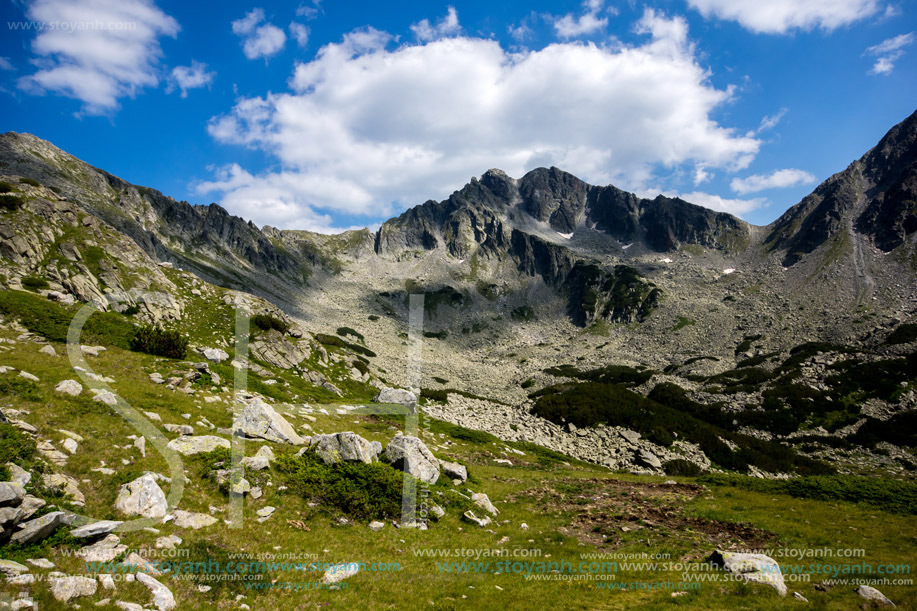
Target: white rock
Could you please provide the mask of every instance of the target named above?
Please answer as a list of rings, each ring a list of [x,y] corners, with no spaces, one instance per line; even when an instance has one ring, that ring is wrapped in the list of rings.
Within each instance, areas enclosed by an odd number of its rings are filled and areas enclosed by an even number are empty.
[[[190,512],[181,510],[177,510],[173,512],[174,520],[174,524],[179,527],[184,528],[200,529],[211,525],[217,522],[217,518],[202,513]]]
[[[78,443],[74,440],[70,438],[66,438],[61,444],[66,450],[72,454],[75,454],[78,448]]]
[[[325,572],[322,578],[322,583],[327,584],[333,584],[338,583],[356,575],[360,569],[359,563],[353,562],[348,563],[339,563],[334,565]]]
[[[32,374],[25,371],[20,371],[19,377],[35,382],[39,382],[39,378]]]
[[[58,356],[53,346],[49,344],[42,347],[39,351],[40,353],[55,357]]]
[[[218,363],[223,361],[229,358],[229,356],[226,352],[221,349],[215,348],[205,348],[202,353],[206,359],[212,362]]]
[[[144,573],[137,573],[136,579],[148,588],[153,594],[153,605],[160,611],[170,611],[176,608],[176,602],[172,593],[166,586],[154,578]]]
[[[115,508],[128,515],[137,515],[150,518],[160,518],[166,515],[168,507],[168,503],[165,495],[157,483],[154,475],[146,474],[127,484],[122,485],[115,503]]]
[[[233,423],[233,430],[234,434],[246,437],[264,439],[268,441],[298,445],[303,445],[303,440],[295,431],[288,421],[260,398],[255,397],[237,417]]]
[[[229,449],[231,446],[229,440],[220,437],[207,435],[209,436],[183,436],[170,441],[166,447],[183,455],[192,455],[200,453],[207,453],[221,447]]]
[[[50,580],[51,584],[51,590],[56,600],[63,602],[67,602],[74,598],[85,596],[91,596],[95,594],[98,585],[96,580],[90,577],[76,576],[65,576]]]

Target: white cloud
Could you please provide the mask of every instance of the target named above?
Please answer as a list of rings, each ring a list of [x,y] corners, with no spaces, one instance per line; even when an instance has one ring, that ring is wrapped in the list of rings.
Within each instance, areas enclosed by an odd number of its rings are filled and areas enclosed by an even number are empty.
[[[15,68],[10,61],[8,57],[0,57],[0,70],[14,70]]]
[[[801,185],[812,184],[816,181],[816,177],[811,173],[797,169],[781,169],[766,175],[757,174],[742,178],[734,178],[730,184],[731,189],[737,193],[744,194],[770,189],[792,187]]]
[[[607,17],[599,17],[598,15],[603,5],[603,0],[586,0],[582,3],[585,10],[583,14],[577,17],[570,13],[554,19],[553,25],[558,36],[565,39],[574,38],[594,33],[606,27],[608,23]]]
[[[757,131],[759,133],[772,129],[777,126],[788,111],[788,109],[784,107],[774,115],[767,115],[763,117]]]
[[[443,17],[434,27],[427,18],[409,27],[420,42],[432,41],[444,37],[457,35],[461,30],[456,10],[453,6],[448,6],[447,16]]]
[[[29,5],[27,15],[32,21],[58,25],[40,31],[31,45],[38,71],[19,80],[20,88],[38,94],[52,92],[80,100],[84,103],[83,111],[89,114],[105,114],[118,108],[118,98],[133,96],[144,87],[156,87],[159,81],[159,60],[162,55],[159,38],[163,36],[176,36],[180,28],[176,20],[162,12],[152,0],[36,0]]]
[[[705,18],[716,17],[720,19],[736,21],[749,30],[756,33],[784,34],[792,30],[808,30],[819,28],[829,31],[875,15],[880,9],[880,0],[688,0],[689,5],[700,12]]]
[[[311,7],[310,5],[303,4],[298,7],[296,11],[296,15],[309,19],[314,19],[322,12],[321,5],[321,0],[313,0]]]
[[[251,11],[243,18],[232,22],[232,31],[243,40],[243,52],[248,59],[256,59],[260,57],[268,58],[277,53],[283,48],[286,42],[286,36],[283,30],[270,23],[263,23],[266,17],[262,8],[256,8]]]
[[[914,32],[900,35],[885,40],[877,45],[867,48],[863,55],[869,55],[878,57],[873,67],[870,71],[871,74],[877,74],[888,75],[893,71],[894,63],[904,55],[904,48],[914,43]]]
[[[530,37],[533,33],[532,29],[525,23],[522,23],[516,27],[511,25],[507,27],[507,31],[513,39],[520,43],[525,41],[526,38]]]
[[[303,47],[307,46],[310,32],[309,28],[301,23],[291,22],[289,26],[289,30],[291,34],[296,41],[299,47]]]
[[[190,66],[177,66],[172,70],[169,84],[167,88],[167,93],[171,93],[177,86],[181,91],[180,97],[186,98],[188,90],[211,85],[217,73],[211,71],[207,71],[207,64],[193,60]]]
[[[200,186],[201,191],[221,193],[233,212],[261,222],[268,213],[253,203],[251,184],[267,187],[287,207],[273,206],[272,223],[287,227],[313,209],[378,217],[431,198],[444,197],[488,168],[499,167],[516,177],[537,166],[557,165],[595,184],[615,183],[626,189],[648,183],[659,164],[671,168],[682,164],[734,171],[746,167],[757,153],[760,142],[717,123],[710,114],[731,99],[730,90],[716,89],[709,81],[709,71],[695,59],[684,20],[647,11],[639,25],[649,38],[639,46],[607,48],[581,43],[556,43],[538,51],[508,52],[496,40],[456,37],[389,50],[390,34],[369,28],[349,33],[340,43],[323,46],[312,61],[297,65],[290,84],[293,91],[243,99],[227,114],[212,118],[208,130],[217,141],[259,149],[279,160],[279,168],[250,177],[244,185],[222,180]]]
[[[748,213],[768,205],[768,201],[764,198],[740,199],[728,199],[717,195],[694,191],[696,192],[687,193],[677,196],[684,200],[713,210],[730,213],[736,216],[742,217]]]

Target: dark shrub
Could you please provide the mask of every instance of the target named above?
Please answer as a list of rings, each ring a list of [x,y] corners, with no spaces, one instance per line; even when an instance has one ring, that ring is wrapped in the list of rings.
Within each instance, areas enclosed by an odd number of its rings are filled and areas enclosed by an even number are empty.
[[[14,189],[13,185],[7,182],[0,182],[0,193],[8,193],[13,191]]]
[[[14,211],[19,209],[23,205],[23,200],[17,196],[6,194],[2,194],[0,197],[0,207],[10,211]]]
[[[35,187],[39,187],[42,185],[37,180],[30,178],[21,178],[19,181],[20,183],[29,185]]]
[[[663,470],[667,475],[678,476],[695,477],[699,476],[704,472],[702,468],[696,464],[690,461],[682,459],[676,459],[665,462],[663,466]]]
[[[364,336],[355,330],[349,327],[339,327],[335,332],[340,336],[345,337],[349,335],[360,341],[364,341]]]
[[[30,276],[22,278],[21,283],[23,287],[35,291],[42,289],[46,289],[50,286],[48,282],[45,278],[34,276]]]
[[[189,340],[178,331],[164,329],[158,326],[150,325],[144,325],[138,329],[130,341],[130,350],[168,358],[179,359],[184,358],[187,351]]]
[[[251,317],[251,323],[260,329],[265,331],[273,329],[285,334],[289,329],[289,324],[275,316],[262,314],[258,314]]]

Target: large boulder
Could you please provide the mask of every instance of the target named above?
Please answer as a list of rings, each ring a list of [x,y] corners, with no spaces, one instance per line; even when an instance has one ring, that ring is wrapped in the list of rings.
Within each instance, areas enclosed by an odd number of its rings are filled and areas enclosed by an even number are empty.
[[[414,393],[407,390],[383,387],[377,395],[373,398],[372,402],[387,404],[399,404],[404,406],[413,411],[416,407],[417,399]]]
[[[111,533],[118,527],[124,523],[122,521],[102,520],[83,525],[70,531],[70,536],[76,538],[84,538],[91,539],[103,535],[107,535]]]
[[[55,391],[67,394],[71,396],[77,396],[81,394],[83,387],[76,380],[68,379],[61,382],[55,387]]]
[[[62,511],[55,511],[31,520],[20,525],[20,530],[12,535],[11,540],[12,543],[25,546],[40,542],[53,534],[62,523],[62,520],[66,514]]]
[[[209,436],[183,436],[170,441],[166,447],[183,455],[192,455],[202,453],[208,453],[216,449],[221,447],[229,449],[231,445],[229,440],[220,437],[207,435]]]
[[[741,576],[745,581],[752,581],[768,585],[774,588],[780,596],[786,596],[787,590],[779,565],[774,559],[762,554],[754,554],[738,553],[716,550],[708,559],[709,563],[721,567],[727,571]]]
[[[467,480],[467,471],[466,467],[458,463],[448,462],[441,462],[442,472],[448,477],[454,480],[458,480],[463,483]]]
[[[372,463],[376,454],[371,443],[353,432],[342,432],[328,435],[316,435],[311,438],[310,445],[326,464],[333,464],[341,461],[350,462]]]
[[[196,530],[202,528],[215,524],[218,520],[214,517],[207,514],[177,510],[173,514],[175,525],[181,528],[191,528]]]
[[[264,362],[282,369],[290,369],[300,364],[310,356],[309,344],[305,341],[295,343],[285,339],[277,330],[270,330],[249,345],[252,356]]]
[[[440,462],[419,438],[412,436],[397,435],[386,448],[384,454],[386,461],[396,468],[405,472],[426,483],[433,484],[437,482],[440,472]]]
[[[236,418],[233,423],[233,432],[237,435],[250,438],[257,438],[278,443],[287,443],[295,445],[301,445],[305,442],[296,432],[287,420],[261,399],[255,397]]]
[[[149,518],[160,518],[166,515],[168,508],[168,503],[165,495],[157,483],[155,475],[146,474],[129,483],[122,485],[115,503],[115,508],[128,515],[136,515]]]
[[[856,590],[857,594],[868,601],[874,602],[877,606],[887,606],[896,607],[896,605],[882,593],[878,590],[868,585],[860,585]]]

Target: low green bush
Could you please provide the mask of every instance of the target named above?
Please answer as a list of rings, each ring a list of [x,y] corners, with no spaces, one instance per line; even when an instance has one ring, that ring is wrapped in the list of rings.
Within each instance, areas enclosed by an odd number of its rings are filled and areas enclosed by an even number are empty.
[[[11,184],[7,182],[0,182],[0,193],[8,193],[14,191],[14,186]]]
[[[49,288],[49,283],[45,278],[36,276],[28,276],[21,279],[22,287],[35,291]]]
[[[704,473],[704,470],[698,465],[690,461],[682,459],[674,459],[663,464],[663,470],[668,475],[674,476],[697,477]]]
[[[257,314],[251,317],[251,324],[264,331],[273,329],[285,334],[289,329],[289,324],[281,319],[271,315],[261,314]]]
[[[885,343],[889,345],[894,345],[917,341],[917,324],[910,323],[912,324],[903,324],[899,326],[886,338]]]
[[[9,211],[14,211],[20,209],[24,202],[21,198],[13,195],[5,194],[0,194],[0,207]]]
[[[180,359],[184,358],[188,348],[189,340],[177,330],[170,330],[154,325],[144,325],[136,330],[135,334],[130,341],[130,350],[137,352],[141,352],[174,359]]]
[[[29,185],[35,187],[39,187],[42,185],[37,180],[30,178],[20,178],[19,181],[20,183]]]
[[[304,498],[316,501],[357,519],[384,519],[400,516],[404,477],[403,473],[384,463],[360,463],[340,462],[327,466],[322,459],[312,451],[298,457],[287,455],[278,457],[274,465],[290,489]]]
[[[36,445],[34,440],[29,436],[18,429],[7,423],[0,423],[0,465],[4,465],[9,462],[11,462],[21,466],[28,465],[34,456],[36,451]]]

